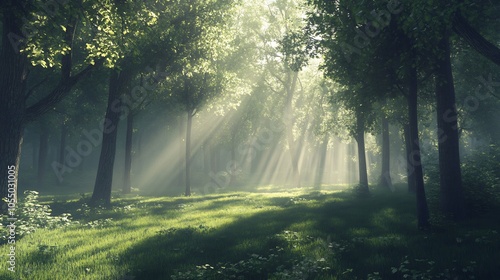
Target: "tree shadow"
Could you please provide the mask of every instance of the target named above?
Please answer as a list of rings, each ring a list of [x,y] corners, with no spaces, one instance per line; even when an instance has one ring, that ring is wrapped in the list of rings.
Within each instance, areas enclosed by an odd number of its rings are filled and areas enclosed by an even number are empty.
[[[268,255],[271,250],[277,247],[288,246],[275,236],[295,226],[299,228],[303,225],[310,226],[312,231],[318,233],[319,237],[326,240],[329,235],[338,238],[349,238],[353,235],[352,229],[367,228],[367,235],[387,233],[387,228],[394,226],[400,226],[398,220],[384,221],[383,214],[379,219],[378,223],[387,223],[382,227],[376,228],[373,224],[371,213],[383,212],[385,205],[369,203],[360,209],[355,208],[360,203],[350,194],[320,195],[313,193],[302,196],[306,201],[266,211],[259,212],[250,216],[244,216],[236,221],[219,228],[211,229],[204,229],[202,225],[190,228],[167,230],[136,244],[126,251],[122,257],[138,279],[167,279],[179,269],[193,268],[198,265],[237,262],[248,258],[250,254]],[[204,210],[208,211],[223,208],[234,201],[215,201]],[[285,200],[274,200],[274,202],[283,205]],[[365,212],[366,208],[370,208],[370,212]]]

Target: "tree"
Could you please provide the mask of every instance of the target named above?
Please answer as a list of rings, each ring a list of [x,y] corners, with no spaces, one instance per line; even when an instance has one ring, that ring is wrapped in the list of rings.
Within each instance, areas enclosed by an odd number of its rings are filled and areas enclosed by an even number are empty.
[[[261,37],[265,38],[264,49],[264,54],[266,61],[265,70],[271,79],[266,82],[277,97],[283,100],[283,122],[285,125],[285,131],[291,162],[293,186],[297,187],[301,187],[301,177],[299,167],[299,159],[303,142],[295,138],[294,131],[295,111],[298,107],[293,105],[298,90],[299,78],[299,72],[307,65],[308,61],[307,50],[307,38],[303,35],[302,30],[304,23],[301,19],[301,15],[305,13],[297,1],[292,1],[286,0],[273,2],[268,6],[269,12],[266,19],[269,26],[265,32]]]
[[[222,93],[224,86],[224,74],[217,63],[211,63],[203,58],[198,58],[192,57],[182,68],[180,72],[172,75],[169,79],[172,84],[172,92],[179,101],[178,101],[184,109],[187,114],[187,121],[185,159],[185,196],[191,196],[190,168],[191,162],[191,134],[193,118],[206,102],[214,98]]]
[[[408,161],[415,175],[409,179],[414,179],[415,187],[417,207],[417,225],[419,229],[424,229],[429,227],[429,212],[424,187],[423,174],[420,150],[420,142],[418,132],[417,98],[418,94],[418,83],[417,68],[410,66],[408,77],[408,94],[407,98],[408,104],[408,109],[409,145],[407,148],[411,148],[411,152],[408,153]]]
[[[44,11],[38,2],[34,3],[26,0],[21,1],[7,0],[0,3],[0,17],[2,21],[2,34],[0,54],[0,65],[10,65],[0,69],[0,105],[0,132],[3,136],[0,140],[0,166],[12,166],[18,171],[22,141],[22,135],[24,126],[49,110],[66,96],[74,86],[94,69],[102,63],[99,59],[92,64],[82,68],[74,67],[73,55],[80,46],[73,44],[80,16],[82,10],[77,0],[63,7],[58,6],[52,17],[43,16]],[[32,104],[26,104],[26,95],[31,92],[26,87],[29,75],[30,64],[45,67],[56,67],[60,69],[60,81],[42,97]],[[8,192],[7,169],[3,167],[0,179],[0,197],[6,197]],[[6,204],[1,200],[2,211],[6,211]],[[53,51],[41,51],[46,50],[52,46]]]
[[[381,127],[382,145],[382,163],[381,174],[379,180],[379,185],[389,188],[392,188],[392,182],[390,170],[390,146],[389,125],[389,121],[387,115],[383,113],[382,118],[381,124],[382,128]]]
[[[116,148],[116,128],[121,117],[124,117],[130,113],[130,104],[124,104],[126,100],[125,90],[133,77],[141,73],[146,65],[154,65],[155,76],[147,78],[154,81],[135,91],[138,95],[142,94],[141,90],[154,90],[153,86],[165,79],[163,70],[171,66],[175,60],[186,56],[186,45],[199,43],[204,28],[211,29],[210,21],[218,18],[211,19],[209,15],[214,14],[225,5],[226,1],[213,1],[200,2],[195,5],[191,3],[175,4],[165,2],[158,5],[154,2],[129,2],[117,4],[114,10],[104,12],[115,24],[110,26],[109,34],[113,35],[118,43],[116,61],[110,77],[108,107],[105,120],[113,130],[107,133],[103,131],[103,142],[100,161],[92,198],[93,203],[100,201],[110,205],[114,157]],[[176,71],[175,67],[169,70]],[[206,25],[201,26],[200,21]],[[121,110],[124,111],[120,118]]]
[[[116,147],[117,127],[120,117],[121,109],[117,109],[122,105],[120,99],[128,84],[133,75],[131,70],[119,71],[112,69],[110,71],[108,103],[102,129],[102,144],[100,158],[94,189],[91,200],[93,204],[103,201],[107,205],[109,205],[111,200],[111,194],[112,180]]]
[[[445,52],[436,61],[435,79],[436,87],[435,86],[436,95],[438,131],[439,137],[438,145],[439,149],[439,164],[441,193],[440,198],[442,211],[447,214],[452,216],[456,219],[461,219],[465,216],[460,163],[458,125],[456,108],[454,83],[452,74],[451,55],[449,36],[445,35],[439,42],[438,48]]]
[[[367,4],[362,1],[332,3],[325,1],[310,1],[314,9],[309,15],[312,30],[319,38],[321,50],[325,53],[325,67],[327,75],[336,78],[339,83],[351,90],[345,97],[356,101],[345,104],[355,112],[357,128],[353,133],[358,140],[358,152],[363,149],[361,127],[368,127],[362,121],[367,118],[363,114],[371,111],[368,105],[377,100],[385,101],[387,97],[394,97],[394,88],[403,82],[408,90],[408,113],[409,125],[407,130],[409,135],[408,148],[415,157],[415,174],[413,178],[409,176],[410,183],[415,179],[417,194],[417,215],[419,219],[418,226],[422,228],[428,226],[428,214],[423,185],[423,176],[421,167],[418,134],[417,101],[417,87],[418,79],[416,67],[417,59],[414,55],[414,46],[408,43],[414,38],[406,34],[399,26],[407,27],[411,25],[398,24],[404,19],[400,14],[403,10],[399,3],[376,1]],[[360,173],[360,184],[364,183],[364,174]],[[362,167],[362,159],[360,159],[360,171]],[[397,64],[403,64],[399,70]],[[410,62],[407,57],[411,57]]]

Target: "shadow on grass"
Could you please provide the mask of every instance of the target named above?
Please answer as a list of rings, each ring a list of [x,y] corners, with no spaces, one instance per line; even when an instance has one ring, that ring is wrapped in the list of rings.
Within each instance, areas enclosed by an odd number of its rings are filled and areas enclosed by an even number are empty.
[[[188,203],[190,204],[210,200],[216,201],[222,198],[226,198],[230,196],[229,194],[223,194],[204,197],[178,197],[165,201],[164,199],[153,197],[142,197],[142,196],[127,198],[121,198],[117,200],[113,200],[110,208],[87,208],[83,205],[88,205],[88,198],[78,200],[66,201],[55,201],[49,204],[52,210],[52,215],[60,215],[63,213],[70,213],[74,219],[83,221],[90,220],[110,218],[116,219],[125,218],[130,214],[126,211],[119,211],[128,206],[134,207],[138,207],[146,211],[148,215],[165,215],[168,211],[170,215],[172,210],[179,209]],[[85,210],[88,210],[86,214]]]
[[[348,192],[329,194],[314,192],[298,195],[287,194],[277,197],[255,196],[238,193],[228,193],[204,197],[174,198],[168,200],[144,197],[119,199],[112,205],[118,210],[133,204],[137,209],[130,211],[105,211],[101,214],[94,214],[91,218],[131,218],[141,216],[151,216],[152,220],[170,218],[179,213],[189,218],[191,213],[218,211],[211,216],[225,215],[225,208],[234,221],[215,228],[211,228],[184,220],[191,227],[163,228],[149,237],[136,242],[118,257],[116,265],[130,269],[129,275],[134,275],[138,279],[167,279],[178,270],[192,269],[198,265],[224,263],[235,263],[247,259],[253,254],[268,256],[271,249],[286,248],[290,258],[300,259],[302,255],[318,256],[312,246],[317,237],[327,242],[335,260],[330,264],[333,279],[365,279],[369,273],[380,272],[381,279],[403,279],[399,272],[392,274],[393,267],[399,267],[406,256],[410,256],[408,267],[441,273],[446,270],[456,273],[457,279],[464,279],[460,273],[472,259],[476,262],[474,274],[477,279],[497,279],[500,272],[497,263],[500,247],[496,230],[500,232],[500,225],[491,223],[499,213],[493,213],[481,220],[470,221],[460,226],[450,227],[445,230],[420,232],[416,229],[415,212],[415,198],[404,191],[391,192],[373,191],[373,196],[366,198],[358,198]],[[106,230],[94,232],[101,234],[100,238],[109,238],[121,232],[146,231],[131,219],[130,223],[120,222],[120,226],[112,226]],[[295,248],[277,236],[287,230],[313,237],[311,243],[306,246]],[[88,250],[106,250],[122,241],[117,239],[102,247],[94,247]],[[39,250],[29,259],[35,262],[44,256],[45,252]],[[245,207],[249,209],[260,208],[253,214],[241,212]],[[78,206],[70,203],[58,205],[63,209]],[[204,204],[179,209],[183,205],[195,204],[199,202]],[[235,206],[239,209],[234,213],[229,210]],[[267,279],[263,273],[260,278],[247,279]],[[435,262],[434,267],[429,267],[429,262]]]
[[[267,255],[271,249],[278,247],[287,247],[275,236],[286,230],[300,231],[326,240],[328,236],[334,240],[350,239],[354,237],[368,237],[392,233],[391,229],[410,234],[416,232],[415,227],[407,217],[397,218],[395,212],[387,209],[387,205],[374,199],[357,199],[347,193],[340,193],[333,195],[320,195],[316,193],[299,196],[304,199],[299,201],[295,204],[288,204],[289,198],[274,198],[269,201],[276,206],[287,206],[276,209],[257,213],[249,217],[240,218],[237,221],[216,229],[190,228],[178,229],[160,233],[133,246],[121,257],[132,270],[137,279],[168,279],[176,270],[189,269],[198,265],[223,263],[230,262],[234,263],[246,259],[252,254]],[[205,211],[228,207],[234,200],[212,202]],[[357,260],[353,256],[352,261],[364,266],[364,262]],[[378,218],[374,220],[374,213],[378,213]],[[342,256],[348,258],[348,253]]]

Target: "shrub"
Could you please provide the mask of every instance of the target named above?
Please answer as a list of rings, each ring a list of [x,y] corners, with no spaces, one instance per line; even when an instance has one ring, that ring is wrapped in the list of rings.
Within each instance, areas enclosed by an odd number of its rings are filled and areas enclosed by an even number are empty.
[[[484,150],[476,152],[462,159],[461,167],[463,187],[466,208],[473,217],[486,212],[500,205],[500,160],[500,149],[495,146],[490,146]],[[436,157],[433,164],[427,165],[425,170],[426,178],[426,183],[428,191],[428,199],[431,206],[437,208],[439,197],[439,174],[438,161]]]
[[[28,190],[24,192],[24,198],[19,201],[15,213],[15,219],[16,217],[15,226],[16,236],[21,237],[26,234],[29,234],[41,228],[57,228],[69,225],[73,223],[70,219],[71,215],[67,213],[64,213],[59,216],[52,216],[50,206],[40,203],[38,197],[39,197],[39,193],[35,191],[30,191]],[[2,237],[1,238],[4,243],[9,230],[5,227],[2,227],[1,232]],[[2,215],[2,224],[6,224],[8,216]]]

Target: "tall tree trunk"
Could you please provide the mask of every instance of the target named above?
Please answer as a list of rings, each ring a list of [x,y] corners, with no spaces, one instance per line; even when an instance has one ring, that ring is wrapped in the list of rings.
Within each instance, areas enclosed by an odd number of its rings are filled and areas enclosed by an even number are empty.
[[[210,139],[206,138],[203,145],[203,169],[205,174],[210,174],[211,170],[210,163],[210,156],[209,141]]]
[[[414,169],[413,164],[411,159],[413,155],[412,154],[412,147],[411,143],[412,143],[409,124],[403,125],[406,154],[407,164],[406,168],[407,172],[407,176],[408,192],[412,193],[416,193],[416,181]]]
[[[7,212],[7,205],[2,198],[8,197],[10,183],[11,191],[17,197],[17,184],[12,184],[17,178],[22,141],[22,135],[24,124],[25,100],[24,91],[28,73],[27,68],[27,60],[25,56],[17,51],[16,36],[21,36],[22,16],[23,14],[21,9],[15,8],[23,5],[20,0],[17,4],[12,0],[8,0],[1,4],[4,10],[1,17],[2,21],[2,36],[0,54],[0,96],[0,184],[0,202],[2,214]],[[15,169],[14,177],[9,180],[9,170],[12,165]],[[10,39],[13,39],[12,44]]]
[[[185,186],[185,196],[191,196],[190,176],[191,154],[191,133],[192,123],[193,111],[191,108],[187,113],[187,120],[186,141],[186,146],[185,165],[186,163],[185,174],[186,174],[185,181],[186,185]]]
[[[23,125],[13,119],[14,120],[5,122],[1,119],[0,132],[0,155],[0,175],[1,195],[2,201],[0,201],[1,207],[1,212],[5,215],[7,212],[7,205],[3,200],[3,198],[14,199],[17,203],[17,183],[19,167],[21,149],[23,138],[22,136],[23,132]],[[0,114],[4,115],[5,111],[1,110]],[[11,192],[11,197],[8,196]],[[12,197],[13,193],[15,197]]]
[[[289,150],[291,158],[292,172],[293,187],[301,187],[301,179],[298,160],[299,162],[298,148],[294,139],[293,130],[293,108],[292,104],[293,100],[293,97],[298,79],[298,72],[289,71],[287,75],[287,81],[285,85],[286,91],[286,102],[284,115],[286,128],[286,133]]]
[[[47,165],[48,147],[48,139],[49,137],[48,128],[45,124],[41,124],[41,129],[39,137],[39,149],[38,164],[37,181],[40,189],[44,184],[45,175],[47,168],[46,163]]]
[[[357,123],[356,136],[355,138],[357,142],[358,152],[359,177],[358,190],[360,194],[369,194],[368,182],[367,167],[365,151],[364,128],[364,119],[362,114],[357,114]]]
[[[459,140],[456,108],[455,99],[455,94],[450,55],[451,55],[449,37],[447,33],[440,41],[438,47],[444,52],[444,56],[436,60],[435,80],[435,86],[437,105],[437,112],[439,160],[440,180],[440,203],[442,211],[447,215],[457,219],[461,219],[465,216],[460,163],[459,148]]]
[[[61,79],[58,85],[47,95],[39,100],[30,107],[26,107],[25,87],[28,74],[28,61],[24,54],[19,52],[25,39],[22,30],[23,22],[30,10],[29,1],[17,0],[3,0],[0,5],[0,10],[2,22],[2,34],[0,52],[0,97],[0,142],[0,197],[5,197],[8,193],[9,184],[7,166],[14,166],[18,172],[22,139],[23,126],[28,122],[34,120],[43,113],[49,110],[66,96],[74,85],[98,65],[102,65],[102,59],[93,66],[89,66],[74,76],[70,76],[72,61],[72,50],[68,51],[61,59]],[[76,26],[76,17],[66,27],[66,32],[63,40],[71,47]],[[3,213],[8,207],[0,198],[0,207]],[[17,171],[13,179],[13,181],[17,181]],[[17,189],[13,192],[17,194]]]
[[[418,121],[417,98],[418,88],[417,69],[412,67],[410,70],[409,91],[407,100],[408,102],[408,113],[411,150],[408,160],[414,173],[416,196],[418,228],[423,229],[429,227],[429,212],[425,193],[423,177],[423,173],[420,154],[420,145],[418,131]]]
[[[184,132],[185,124],[182,116],[181,114],[178,118],[179,138],[179,147],[178,151],[179,151],[178,157],[179,161],[177,165],[178,166],[177,171],[177,184],[180,186],[185,185],[185,168],[182,168],[183,158],[185,158],[185,145],[186,145],[184,141],[185,131]]]
[[[236,176],[234,168],[233,168],[236,163],[236,132],[233,131],[232,135],[231,136],[231,145],[230,149],[231,159],[231,163],[232,165],[229,171],[230,172],[229,177],[230,175],[230,180],[229,184],[233,186],[236,180]]]
[[[65,164],[65,157],[66,155],[65,150],[67,139],[67,134],[68,130],[65,117],[63,115],[61,125],[61,130],[59,146],[58,157],[58,163],[64,166]],[[58,184],[61,185],[63,182],[63,180],[58,180]]]
[[[63,120],[61,124],[61,130],[59,147],[58,160],[60,164],[64,165],[65,163],[65,149],[67,141],[67,135],[68,129],[66,124],[64,120]]]
[[[106,205],[110,206],[111,200],[111,195],[113,174],[113,170],[115,159],[116,149],[117,129],[120,118],[120,110],[117,110],[121,104],[120,98],[126,84],[131,76],[127,71],[123,71],[119,72],[115,70],[111,70],[111,74],[109,79],[109,88],[108,103],[104,122],[103,131],[102,144],[96,179],[92,196],[91,203],[95,204],[101,201]]]
[[[379,180],[379,185],[387,188],[392,189],[392,181],[390,171],[390,145],[389,126],[389,122],[386,116],[383,116],[382,121],[382,163],[381,174]]]
[[[133,114],[129,113],[127,117],[126,139],[125,148],[125,163],[123,188],[122,193],[127,194],[131,193],[131,176],[132,154],[132,146],[133,124]]]
[[[37,142],[33,139],[31,143],[31,144],[33,148],[32,157],[32,169],[35,170],[37,169],[38,151],[38,146]]]
[[[293,186],[296,187],[300,187],[301,185],[301,178],[299,169],[298,164],[298,158],[297,147],[296,147],[293,135],[293,131],[291,129],[287,129],[287,141],[289,145],[289,150],[291,158],[292,169],[293,175],[292,173],[293,182]]]
[[[359,181],[359,171],[357,174],[355,171],[357,167],[356,166],[356,159],[355,161],[356,155],[356,147],[355,143],[351,142],[348,144],[349,158],[349,169],[348,167],[349,173],[349,184],[354,184]]]
[[[320,188],[323,181],[323,178],[325,170],[326,157],[328,145],[329,140],[327,135],[325,135],[321,144],[319,152],[320,154],[320,160],[318,168],[316,171],[314,182],[314,186],[318,188]]]

